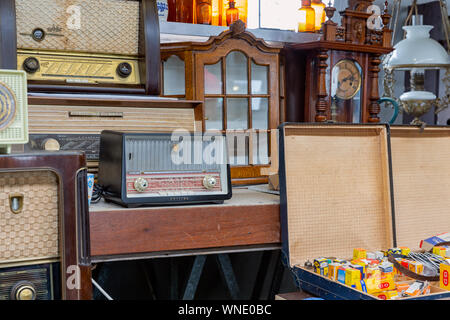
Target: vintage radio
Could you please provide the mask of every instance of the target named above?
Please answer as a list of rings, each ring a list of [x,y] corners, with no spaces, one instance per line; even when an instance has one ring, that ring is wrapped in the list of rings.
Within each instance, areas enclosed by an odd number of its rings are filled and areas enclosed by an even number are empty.
[[[110,131],[103,131],[101,135],[99,173],[98,183],[103,190],[105,199],[129,207],[152,205],[183,204],[192,203],[221,203],[232,196],[230,173],[225,135],[216,136],[184,134],[158,134],[126,133]]]
[[[10,153],[12,144],[22,144],[27,143],[28,139],[27,100],[27,87],[26,76],[23,71],[9,70],[0,70],[0,153]]]
[[[145,90],[146,93],[159,95],[159,25],[156,2],[152,0],[31,0],[5,0],[10,6],[5,3],[3,13],[0,6],[0,16],[14,14],[16,18],[16,28],[14,45],[17,40],[17,68],[27,72],[31,90],[73,90],[77,87],[89,86],[95,90],[116,89],[123,87],[137,91]]]
[[[133,132],[171,132],[179,127],[192,132],[202,129],[196,127],[196,121],[200,119],[202,107],[201,102],[132,95],[113,95],[49,94],[31,93],[29,97],[29,141],[24,147],[24,151],[43,150],[76,150],[85,152],[90,173],[97,174],[100,142],[100,134],[102,130],[111,130]]]
[[[85,157],[82,152],[68,152],[48,153],[40,152],[36,153],[0,155],[0,300],[90,299],[92,291],[91,281],[88,208]]]

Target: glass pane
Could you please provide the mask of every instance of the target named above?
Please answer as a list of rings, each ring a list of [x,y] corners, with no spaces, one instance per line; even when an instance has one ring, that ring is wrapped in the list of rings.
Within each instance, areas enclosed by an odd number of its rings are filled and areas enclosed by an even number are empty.
[[[206,98],[205,101],[205,124],[206,130],[223,130],[223,98]]]
[[[248,76],[247,57],[243,53],[236,51],[232,51],[226,58],[226,94],[248,94]]]
[[[361,112],[361,98],[362,70],[361,66],[356,61],[344,59],[336,63],[332,70],[331,79],[331,120],[339,122],[358,123],[360,122]]]
[[[227,129],[231,129],[238,130],[248,129],[248,99],[244,98],[227,98]]]
[[[206,94],[222,94],[222,63],[220,60],[217,64],[211,65],[205,65],[204,68],[205,93]]]
[[[262,66],[258,65],[253,62],[252,63],[252,83],[251,81],[252,89],[252,94],[268,94],[268,73],[269,69],[268,66]]]
[[[252,98],[252,128],[255,129],[268,129],[268,98]]]
[[[168,60],[163,63],[164,75],[164,95],[185,95],[185,65],[184,61],[177,56],[173,54]]]
[[[230,165],[234,166],[245,165],[249,164],[249,132],[227,132],[227,140],[229,156]]]
[[[269,156],[268,152],[269,146],[269,135],[267,131],[260,131],[256,132],[253,132],[252,138],[253,164],[257,164],[262,165],[269,164]]]

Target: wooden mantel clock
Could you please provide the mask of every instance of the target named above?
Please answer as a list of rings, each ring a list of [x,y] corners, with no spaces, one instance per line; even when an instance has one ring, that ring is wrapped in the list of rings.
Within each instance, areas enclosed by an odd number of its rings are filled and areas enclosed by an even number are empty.
[[[379,11],[378,19],[380,28],[376,28],[376,12],[372,12],[373,0],[349,0],[349,7],[341,13],[343,26],[339,26],[331,20],[336,9],[330,6],[325,9],[329,20],[322,25],[320,41],[292,44],[287,45],[284,50],[286,95],[286,121],[324,122],[328,121],[352,123],[376,123],[380,121],[378,115],[380,111],[379,98],[378,75],[380,71],[381,56],[390,53],[393,49],[391,45],[391,31],[387,26],[391,17],[387,12],[387,0],[383,12]]]

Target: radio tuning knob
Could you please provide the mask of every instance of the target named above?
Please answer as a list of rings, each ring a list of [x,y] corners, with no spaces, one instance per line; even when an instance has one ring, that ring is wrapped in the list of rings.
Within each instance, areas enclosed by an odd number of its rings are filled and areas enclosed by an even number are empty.
[[[33,30],[31,35],[34,40],[39,42],[43,40],[44,40],[46,34],[44,30],[41,28],[37,28]]]
[[[23,63],[23,69],[28,73],[34,73],[39,69],[40,65],[38,59],[37,59],[34,57],[29,57],[25,59]]]
[[[143,178],[139,178],[135,180],[134,185],[135,189],[139,192],[141,193],[145,192],[148,187],[148,181],[145,179]]]
[[[132,72],[132,67],[129,63],[125,62],[119,64],[116,71],[119,76],[123,78],[126,78],[130,76]]]
[[[33,284],[27,281],[23,281],[18,283],[12,288],[10,296],[12,300],[36,300],[36,292],[35,288]]]
[[[217,181],[216,178],[210,175],[206,175],[203,180],[203,186],[207,189],[213,189],[216,185]]]

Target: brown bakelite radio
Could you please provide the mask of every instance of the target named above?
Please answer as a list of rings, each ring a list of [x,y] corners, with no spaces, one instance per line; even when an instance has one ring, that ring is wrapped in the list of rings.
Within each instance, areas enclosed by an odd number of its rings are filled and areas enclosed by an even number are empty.
[[[91,299],[92,294],[89,237],[89,225],[85,155],[79,152],[39,153],[1,155],[0,161],[0,300],[46,300],[59,299],[70,300]]]

